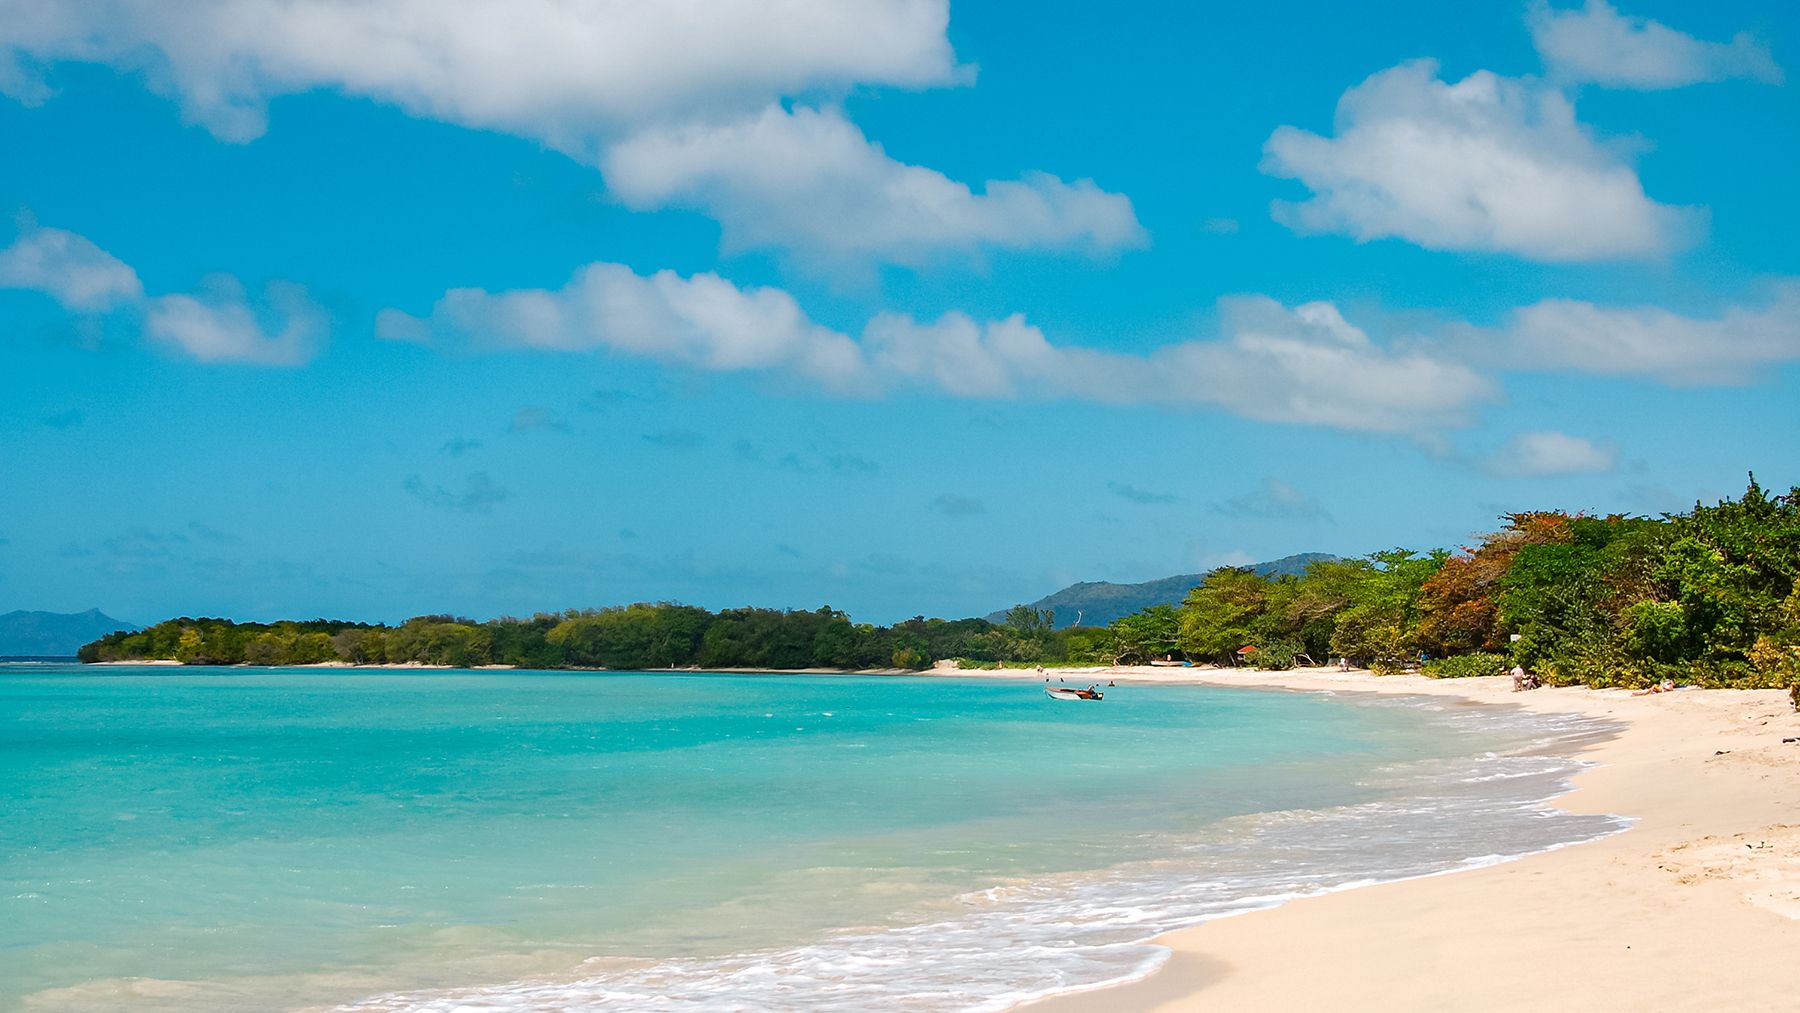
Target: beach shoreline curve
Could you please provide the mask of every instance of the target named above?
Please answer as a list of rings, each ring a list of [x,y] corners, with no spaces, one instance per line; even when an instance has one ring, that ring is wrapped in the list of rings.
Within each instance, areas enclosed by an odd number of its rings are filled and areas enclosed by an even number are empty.
[[[1640,696],[1624,690],[1549,688],[1515,694],[1507,677],[1448,680],[1321,668],[1266,672],[1246,669],[1121,667],[1089,669],[1081,674],[1131,684],[1186,684],[1341,694],[1411,695],[1608,720],[1618,729],[1576,751],[1586,765],[1554,804],[1569,811],[1627,817],[1631,824],[1620,832],[1502,862],[1318,894],[1168,932],[1148,940],[1171,953],[1154,972],[1134,980],[1035,998],[1013,1007],[1037,1013],[1327,1008],[1338,1010],[1592,1010],[1643,1007],[1661,1010],[1793,1009],[1791,955],[1800,950],[1800,741],[1800,719],[1782,690],[1704,689]],[[938,670],[937,675],[1033,679],[1036,672]]]

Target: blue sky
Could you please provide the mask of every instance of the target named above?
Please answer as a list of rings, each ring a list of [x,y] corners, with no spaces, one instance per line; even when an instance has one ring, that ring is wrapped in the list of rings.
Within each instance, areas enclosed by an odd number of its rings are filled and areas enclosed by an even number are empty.
[[[0,348],[0,608],[101,609],[141,623],[176,614],[397,618],[439,610],[481,616],[648,600],[846,609],[861,620],[985,613],[1083,579],[1140,580],[1300,552],[1460,545],[1515,508],[1654,513],[1738,493],[1749,470],[1779,487],[1800,481],[1800,217],[1791,168],[1800,162],[1800,16],[1778,3],[1392,4],[1377,17],[1354,5],[1273,2],[1214,12],[1193,5],[945,4],[931,0],[797,0],[773,15],[756,3],[436,5],[422,0],[0,3]]]

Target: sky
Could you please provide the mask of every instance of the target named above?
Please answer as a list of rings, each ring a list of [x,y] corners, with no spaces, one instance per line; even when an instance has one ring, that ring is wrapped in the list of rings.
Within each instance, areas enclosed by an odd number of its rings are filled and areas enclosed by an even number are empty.
[[[101,610],[142,624],[177,615],[395,620],[438,611],[482,617],[643,601],[848,610],[858,621],[985,614],[1083,580],[1139,581],[1310,551],[1455,548],[1526,508],[1653,515],[1741,493],[1748,471],[1779,489],[1800,483],[1800,100],[1800,14],[1784,2],[1469,3],[1035,4],[886,0],[517,0],[508,4],[428,0],[0,0],[0,610]]]

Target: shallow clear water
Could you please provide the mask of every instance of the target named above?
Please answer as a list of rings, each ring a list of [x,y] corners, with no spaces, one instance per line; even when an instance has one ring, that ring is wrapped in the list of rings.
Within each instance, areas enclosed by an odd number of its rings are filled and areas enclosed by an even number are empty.
[[[1590,726],[1429,703],[1191,687],[1118,687],[1100,704],[1052,702],[1036,685],[935,679],[717,675],[150,669],[19,666],[0,669],[0,1008],[190,1010],[354,1006],[365,1009],[794,1008],[1000,1008],[1022,996],[1142,973],[1161,957],[1141,940],[1160,930],[1310,891],[1449,869],[1599,835],[1617,821],[1555,812],[1544,802],[1575,767],[1557,749]]]

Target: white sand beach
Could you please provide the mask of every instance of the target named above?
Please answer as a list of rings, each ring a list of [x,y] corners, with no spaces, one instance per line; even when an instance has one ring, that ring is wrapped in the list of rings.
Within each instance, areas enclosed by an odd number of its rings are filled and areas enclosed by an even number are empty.
[[[1327,894],[1171,933],[1157,940],[1174,951],[1164,968],[1139,982],[1031,1003],[1033,1013],[1139,1010],[1523,1010],[1768,1011],[1800,1009],[1800,719],[1783,691],[1686,690],[1642,696],[1625,691],[1549,688],[1514,694],[1507,678],[1444,680],[1319,669],[1273,672],[1206,669],[1124,668],[1055,673],[1070,681],[1105,680],[1425,695],[1606,718],[1620,725],[1619,734],[1596,743],[1582,757],[1594,764],[1556,804],[1574,811],[1626,814],[1637,822],[1624,834],[1477,870]],[[1035,671],[956,674],[1037,679]]]

